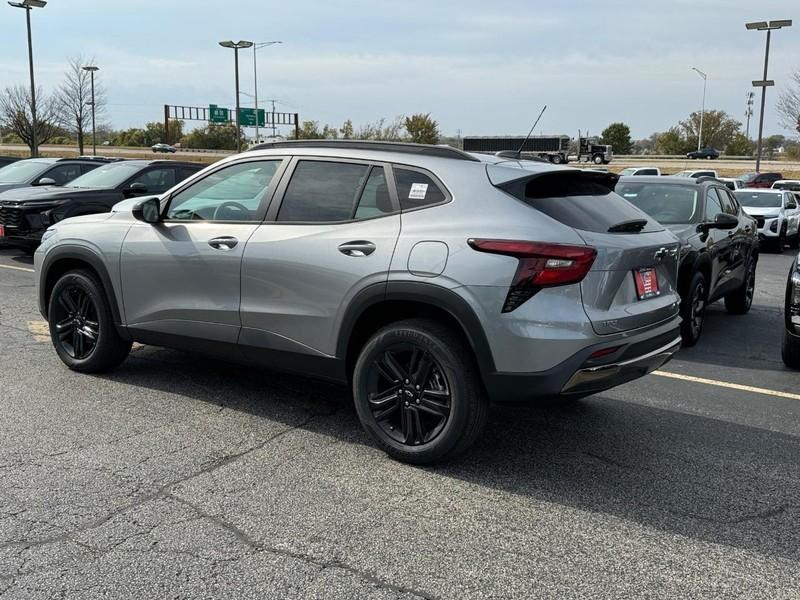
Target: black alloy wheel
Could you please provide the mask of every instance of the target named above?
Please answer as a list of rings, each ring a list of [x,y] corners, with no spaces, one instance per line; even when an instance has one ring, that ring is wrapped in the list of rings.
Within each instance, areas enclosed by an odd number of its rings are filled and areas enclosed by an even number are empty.
[[[369,407],[375,421],[387,436],[399,443],[412,446],[429,443],[439,435],[446,425],[450,415],[452,398],[449,383],[442,367],[430,352],[410,342],[404,342],[387,347],[372,363],[368,374],[367,385]]]
[[[69,356],[76,360],[83,360],[89,357],[95,350],[100,334],[100,324],[98,316],[98,308],[86,290],[73,284],[60,290],[57,297],[56,310],[51,317],[55,322],[56,341]]]

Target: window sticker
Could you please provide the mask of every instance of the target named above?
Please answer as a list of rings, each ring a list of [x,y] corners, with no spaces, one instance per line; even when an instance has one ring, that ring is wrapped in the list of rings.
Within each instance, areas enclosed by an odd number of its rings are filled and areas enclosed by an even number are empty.
[[[424,200],[427,194],[428,184],[422,183],[413,183],[410,189],[408,198],[416,200]]]

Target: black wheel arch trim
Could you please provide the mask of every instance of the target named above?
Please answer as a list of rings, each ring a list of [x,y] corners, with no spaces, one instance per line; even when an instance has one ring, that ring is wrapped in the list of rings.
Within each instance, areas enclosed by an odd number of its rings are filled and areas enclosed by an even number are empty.
[[[406,301],[429,305],[447,312],[461,327],[477,360],[480,371],[484,375],[494,372],[495,366],[488,340],[477,316],[466,300],[450,289],[431,283],[408,281],[390,281],[385,283],[373,284],[360,291],[351,301],[341,322],[337,343],[336,357],[347,358],[349,344],[353,328],[365,311],[375,304],[386,301]]]
[[[106,266],[102,258],[96,253],[90,249],[79,245],[64,245],[53,249],[44,258],[40,268],[38,298],[40,312],[47,320],[47,296],[48,290],[46,284],[50,270],[55,264],[62,260],[75,260],[83,262],[90,266],[97,274],[111,309],[114,322],[118,329],[123,330],[120,308],[112,282]]]

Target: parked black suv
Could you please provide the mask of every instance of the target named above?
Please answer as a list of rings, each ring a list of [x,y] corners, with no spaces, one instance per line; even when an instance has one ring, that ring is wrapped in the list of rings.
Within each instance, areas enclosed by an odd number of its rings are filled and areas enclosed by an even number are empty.
[[[692,159],[717,159],[720,155],[719,151],[712,147],[707,147],[700,150],[694,151],[687,153],[687,158]]]
[[[727,312],[738,314],[747,313],[752,303],[758,254],[757,228],[755,221],[742,210],[734,196],[723,182],[707,177],[695,179],[672,177],[623,177],[618,182],[614,191],[674,232],[682,240],[678,284],[678,290],[681,296],[682,335],[684,346],[691,346],[697,343],[702,331],[706,305],[724,297]]]
[[[11,245],[26,249],[32,249],[39,245],[42,234],[48,226],[65,218],[88,214],[108,212],[115,203],[130,197],[162,193],[189,176],[203,168],[202,164],[164,160],[132,160],[103,164],[88,164],[93,170],[62,186],[45,186],[14,189],[0,194],[0,236]]]
[[[786,288],[784,316],[784,327],[782,343],[782,357],[785,364],[789,367],[800,370],[800,254],[794,259],[789,272]]]
[[[101,165],[109,163],[112,159],[98,157],[92,158],[39,158],[19,160],[0,168],[0,193],[13,189],[32,186],[64,185],[96,168]]]

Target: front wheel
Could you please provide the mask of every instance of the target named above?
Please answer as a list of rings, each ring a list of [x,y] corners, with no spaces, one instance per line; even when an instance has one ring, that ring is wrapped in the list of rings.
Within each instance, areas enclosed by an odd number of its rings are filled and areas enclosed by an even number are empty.
[[[429,319],[413,319],[390,324],[374,334],[361,351],[353,372],[354,401],[362,425],[378,446],[395,459],[414,464],[427,464],[454,457],[471,446],[480,434],[488,416],[488,404],[474,359],[460,335],[449,327]]]
[[[756,263],[754,259],[750,258],[747,263],[745,274],[745,278],[741,286],[734,292],[725,297],[725,307],[728,312],[734,314],[745,314],[750,310],[754,294],[756,270]]]
[[[77,270],[64,274],[56,283],[49,298],[48,311],[49,328],[53,345],[60,359],[72,370],[87,373],[95,373],[110,370],[123,362],[131,350],[132,342],[122,339],[117,332],[109,303],[100,284],[89,271]]]
[[[687,292],[685,298],[681,304],[681,315],[682,319],[681,328],[681,335],[684,347],[690,347],[695,345],[698,341],[702,332],[707,304],[707,287],[705,277],[702,273],[698,272],[693,275]]]
[[[593,159],[594,164],[599,165],[603,163],[603,159],[602,156],[598,155],[595,155]]]

